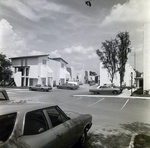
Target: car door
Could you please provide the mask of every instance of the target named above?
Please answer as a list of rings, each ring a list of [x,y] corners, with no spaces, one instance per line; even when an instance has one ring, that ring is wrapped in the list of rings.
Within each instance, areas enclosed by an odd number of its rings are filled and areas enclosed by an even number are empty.
[[[36,90],[39,90],[37,91],[41,90],[41,85],[36,85]]]
[[[102,88],[102,92],[108,92],[108,87],[106,86],[102,86],[101,90]]]
[[[58,139],[57,148],[68,148],[72,146],[76,141],[76,131],[77,131],[75,122],[74,122],[69,118],[61,111],[59,107],[50,107],[52,108],[47,108],[46,110],[48,115],[51,122],[53,132],[57,135]]]
[[[48,123],[44,114],[43,110],[35,110],[37,111],[28,112],[25,117],[25,122],[23,130],[23,135],[21,136],[17,139],[18,147],[21,148],[47,148],[51,147],[53,148],[57,148],[57,144],[58,140],[56,139],[58,139],[54,132],[49,128]]]
[[[63,84],[63,88],[66,89],[67,89],[68,85],[67,84]]]

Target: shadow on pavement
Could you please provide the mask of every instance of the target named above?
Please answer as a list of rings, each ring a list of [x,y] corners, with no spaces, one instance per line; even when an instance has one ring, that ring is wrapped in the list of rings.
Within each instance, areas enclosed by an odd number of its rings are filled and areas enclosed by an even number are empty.
[[[120,127],[124,130],[118,131],[120,130],[102,129],[102,133],[88,133],[87,142],[85,148],[128,148],[130,143],[133,132],[135,134],[136,132],[137,136],[135,138],[135,144],[134,148],[148,148],[150,147],[145,147],[150,145],[150,139],[148,139],[150,134],[150,124],[143,123],[139,122],[132,122],[134,123],[126,124],[120,124]],[[76,145],[72,148],[78,148]],[[144,136],[139,136],[142,135]]]

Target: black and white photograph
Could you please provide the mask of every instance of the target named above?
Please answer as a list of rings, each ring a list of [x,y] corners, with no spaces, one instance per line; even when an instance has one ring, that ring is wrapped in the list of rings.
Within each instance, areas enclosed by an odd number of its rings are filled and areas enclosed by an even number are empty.
[[[150,0],[0,0],[0,148],[150,148]]]

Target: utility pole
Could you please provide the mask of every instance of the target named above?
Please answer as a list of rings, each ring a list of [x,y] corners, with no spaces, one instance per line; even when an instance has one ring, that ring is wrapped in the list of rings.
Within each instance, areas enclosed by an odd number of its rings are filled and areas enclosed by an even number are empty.
[[[132,96],[132,92],[133,80],[133,72],[131,72],[131,94]]]

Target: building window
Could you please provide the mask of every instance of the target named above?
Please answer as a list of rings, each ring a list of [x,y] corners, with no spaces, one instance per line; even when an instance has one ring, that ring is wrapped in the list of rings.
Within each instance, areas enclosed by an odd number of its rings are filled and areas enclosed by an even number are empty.
[[[43,65],[46,65],[46,61],[47,62],[44,58],[42,61]]]

